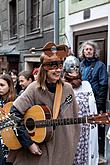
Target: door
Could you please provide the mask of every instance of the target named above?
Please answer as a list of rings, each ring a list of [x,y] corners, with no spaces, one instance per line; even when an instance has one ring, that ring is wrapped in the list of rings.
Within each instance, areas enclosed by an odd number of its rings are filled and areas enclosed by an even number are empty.
[[[7,55],[8,67],[8,71],[14,69],[18,71],[19,71],[19,59],[20,59],[19,55],[9,55],[8,57]]]
[[[98,44],[100,51],[100,60],[102,60],[106,65],[107,63],[107,38],[108,32],[107,34],[108,29],[107,31],[107,26],[103,26],[105,27],[91,29],[87,30],[85,30],[73,33],[73,44],[74,42],[73,49],[76,56],[78,53],[78,49],[80,44],[83,44],[81,43],[87,40],[92,40],[98,43]]]
[[[100,51],[100,60],[102,60],[106,65],[107,67],[107,38],[108,32],[107,34],[108,29],[107,31],[107,26],[105,26],[103,27],[97,28],[86,30],[75,32],[73,34],[73,41],[74,45],[73,46],[73,50],[75,55],[78,56],[78,49],[80,45],[81,44],[85,41],[88,40],[92,40],[98,43]],[[105,140],[105,126],[101,125],[103,126],[99,126],[98,130],[99,134],[98,136],[99,144],[99,151],[100,155],[104,156]]]

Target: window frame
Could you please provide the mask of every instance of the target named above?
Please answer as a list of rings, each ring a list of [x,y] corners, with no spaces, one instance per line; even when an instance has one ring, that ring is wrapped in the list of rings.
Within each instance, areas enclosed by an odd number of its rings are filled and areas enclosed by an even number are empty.
[[[39,37],[43,36],[42,35],[42,18],[43,20],[42,15],[43,15],[42,12],[42,0],[39,0],[39,5],[40,3],[39,8],[39,27],[34,29],[31,31],[32,30],[28,31],[28,25],[27,21],[28,15],[27,10],[29,5],[29,1],[31,4],[31,1],[29,0],[25,0],[25,40],[31,39]]]
[[[0,46],[2,46],[2,29],[0,24]]]
[[[9,31],[9,39],[10,41],[14,40],[18,38],[18,0],[8,0],[8,25],[9,29],[8,27]],[[10,4],[12,1],[16,1],[16,31],[15,35],[11,36],[10,29],[11,25],[10,22],[10,18],[12,13],[10,11]]]

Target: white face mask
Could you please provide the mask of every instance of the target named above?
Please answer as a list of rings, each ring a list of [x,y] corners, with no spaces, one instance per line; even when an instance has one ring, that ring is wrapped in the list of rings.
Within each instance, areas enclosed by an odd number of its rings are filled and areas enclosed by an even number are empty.
[[[75,71],[75,72],[79,72],[79,60],[74,56],[68,56],[64,62],[63,68],[65,73],[66,72],[71,73]]]

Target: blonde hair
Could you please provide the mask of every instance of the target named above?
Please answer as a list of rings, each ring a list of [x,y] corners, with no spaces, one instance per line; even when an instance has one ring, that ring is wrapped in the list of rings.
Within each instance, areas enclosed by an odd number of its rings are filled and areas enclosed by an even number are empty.
[[[37,87],[42,89],[45,90],[46,88],[46,83],[45,85],[46,77],[46,73],[47,75],[46,70],[44,70],[43,66],[42,68],[42,63],[41,65],[38,72],[37,77]]]
[[[97,43],[90,40],[87,40],[89,41],[85,41],[84,44],[83,42],[79,48],[78,52],[79,56],[79,58],[83,59],[84,57],[85,59],[84,51],[84,47],[87,45],[89,45],[93,47],[94,51],[94,56],[95,58],[99,58],[100,54],[100,51],[98,46]]]

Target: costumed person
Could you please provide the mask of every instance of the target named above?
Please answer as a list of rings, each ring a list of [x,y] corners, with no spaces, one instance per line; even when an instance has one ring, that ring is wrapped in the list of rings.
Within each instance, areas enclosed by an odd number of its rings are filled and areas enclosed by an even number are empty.
[[[79,117],[82,117],[97,114],[97,110],[94,95],[90,84],[88,81],[84,81],[82,80],[82,76],[80,72],[79,67],[80,64],[79,59],[72,55],[69,55],[65,60],[63,65],[64,77],[65,81],[70,83],[72,86],[78,103],[80,108],[80,110],[78,113]],[[98,157],[99,159],[98,150],[98,131],[97,126],[96,124],[92,124],[86,123],[82,124],[81,125],[80,139],[78,144],[77,149],[73,163],[73,165],[98,165]]]
[[[63,82],[60,76],[63,65],[63,59],[67,56],[68,52],[68,47],[65,45],[56,45],[50,42],[45,45],[45,50],[41,56],[41,63],[38,74],[37,81],[32,82],[25,90],[15,101],[12,108],[10,113],[22,119],[27,112],[29,108],[31,108],[35,105],[43,106],[49,108],[52,114],[52,119],[62,119],[67,118],[71,118],[72,116],[77,118],[78,114],[79,107],[76,101],[72,87],[69,83]],[[50,140],[41,142],[37,143],[33,140],[28,132],[25,127],[21,126],[21,127],[17,129],[18,137],[19,141],[22,146],[23,147],[15,151],[10,149],[10,153],[7,159],[14,164],[12,165],[31,165],[29,164],[36,165],[62,165],[60,164],[67,165],[72,165],[73,158],[76,150],[79,139],[80,129],[80,125],[77,124],[67,125],[69,121],[67,123],[66,119],[63,126],[58,126],[58,124],[62,124],[61,122],[54,124],[54,128],[50,125],[49,130],[52,129],[53,135]],[[67,99],[70,95],[72,98],[71,102],[69,102],[67,107]],[[48,120],[47,125],[52,124],[50,120]],[[49,118],[49,112],[47,117]],[[48,133],[44,131],[44,134]],[[51,130],[49,134],[51,135]],[[41,133],[39,130],[39,134]],[[54,51],[53,49],[54,46]],[[61,99],[61,104],[60,102]]]
[[[10,75],[6,74],[4,74],[0,76],[0,108],[3,108],[1,109],[0,110],[0,118],[2,114],[2,117],[3,115],[5,119],[5,112],[3,110],[4,105],[9,102],[12,102],[15,98],[15,93],[13,81]],[[6,163],[6,161],[8,153],[8,149],[4,144],[2,139],[0,136],[0,165],[5,165]],[[0,121],[2,125],[2,120],[0,120]],[[5,124],[4,121],[3,124]],[[2,133],[2,130],[1,131]]]

